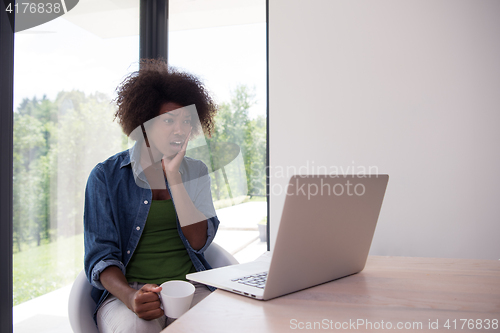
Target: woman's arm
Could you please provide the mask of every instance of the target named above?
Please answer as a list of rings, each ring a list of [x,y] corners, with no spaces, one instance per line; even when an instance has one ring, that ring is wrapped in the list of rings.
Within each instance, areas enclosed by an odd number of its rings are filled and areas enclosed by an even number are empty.
[[[178,171],[167,174],[167,178],[170,185],[171,194],[175,203],[176,210],[183,233],[191,246],[196,250],[200,250],[205,244],[207,240],[207,217],[197,209],[188,194],[182,182],[181,175]]]
[[[104,171],[103,166],[99,163],[92,171],[89,176],[85,193],[84,218],[84,243],[85,247],[84,266],[88,280],[95,287],[101,290],[105,289],[101,284],[99,276],[108,266],[113,266],[120,269],[124,275],[125,267],[122,262],[122,253],[119,247],[119,231],[113,220],[113,215],[111,202],[107,190],[107,182]]]
[[[205,244],[207,240],[207,217],[197,209],[187,192],[184,186],[179,169],[185,155],[190,135],[189,132],[180,151],[173,158],[167,157],[163,157],[162,162],[162,167],[170,187],[171,194],[175,203],[176,212],[178,216],[182,231],[191,246],[195,250],[200,250]]]
[[[140,318],[146,320],[151,320],[156,319],[164,315],[164,311],[160,307],[161,303],[158,294],[162,289],[162,288],[154,284],[147,284],[138,290],[130,287],[120,268],[116,266],[108,266],[100,275],[101,284],[113,295],[121,301]]]

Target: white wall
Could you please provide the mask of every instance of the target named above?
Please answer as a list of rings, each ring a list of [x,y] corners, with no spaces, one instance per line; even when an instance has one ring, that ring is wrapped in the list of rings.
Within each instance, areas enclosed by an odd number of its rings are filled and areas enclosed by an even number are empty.
[[[294,167],[316,173],[320,165],[331,171],[335,167],[358,171],[363,167],[376,166],[379,173],[388,173],[390,179],[370,254],[384,255],[499,259],[500,255],[500,23],[500,1],[470,0],[356,0],[269,0],[269,96],[271,196],[271,243],[275,239],[285,194],[279,194],[280,186],[286,186],[288,179],[280,173],[281,168]]]

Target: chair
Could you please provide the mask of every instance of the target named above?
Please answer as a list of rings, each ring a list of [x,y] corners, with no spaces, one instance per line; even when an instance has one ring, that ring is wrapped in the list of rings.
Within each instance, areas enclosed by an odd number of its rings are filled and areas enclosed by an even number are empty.
[[[216,243],[212,242],[211,244],[204,253],[206,261],[214,268],[217,268],[232,265],[239,263],[230,253]]]
[[[74,333],[98,333],[98,332],[93,319],[93,313],[96,305],[91,296],[90,295],[92,288],[87,279],[84,271],[82,270],[78,275],[74,283],[70,292],[68,306],[68,315],[71,326]],[[232,255],[216,243],[212,243],[205,252],[205,257],[209,264],[214,268],[237,264],[239,263]]]

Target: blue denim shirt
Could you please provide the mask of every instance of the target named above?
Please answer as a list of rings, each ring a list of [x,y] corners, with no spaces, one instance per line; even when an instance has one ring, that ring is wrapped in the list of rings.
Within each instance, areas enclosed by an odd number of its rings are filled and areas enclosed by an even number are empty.
[[[85,251],[84,268],[88,279],[93,287],[92,296],[97,304],[96,311],[109,293],[102,285],[99,278],[102,271],[112,265],[119,267],[123,273],[137,246],[146,222],[152,199],[152,192],[147,182],[139,161],[139,151],[137,143],[133,148],[119,153],[100,163],[92,171],[88,179],[85,195],[84,220],[84,235]],[[203,253],[214,239],[219,223],[212,201],[209,176],[207,166],[202,162],[185,156],[179,170],[186,190],[197,209],[207,217],[207,242],[200,250],[194,250],[183,234],[177,218],[177,225],[178,233],[196,270],[201,271],[212,268],[205,259]]]

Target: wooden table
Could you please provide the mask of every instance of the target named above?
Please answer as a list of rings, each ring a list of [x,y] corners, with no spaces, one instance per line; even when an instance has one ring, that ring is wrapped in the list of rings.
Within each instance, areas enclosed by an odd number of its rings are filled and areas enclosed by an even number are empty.
[[[261,333],[265,332],[328,331],[358,331],[362,332],[435,331],[500,332],[500,261],[484,260],[370,256],[363,271],[354,275],[268,301],[258,301],[221,290],[217,290],[168,327],[162,332],[228,332],[232,333],[247,332]]]

